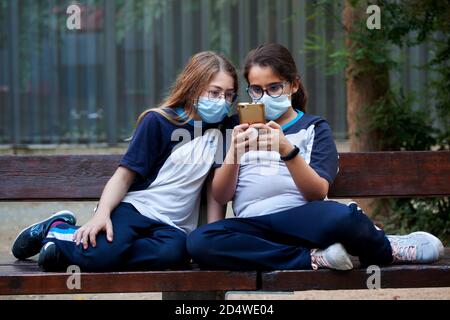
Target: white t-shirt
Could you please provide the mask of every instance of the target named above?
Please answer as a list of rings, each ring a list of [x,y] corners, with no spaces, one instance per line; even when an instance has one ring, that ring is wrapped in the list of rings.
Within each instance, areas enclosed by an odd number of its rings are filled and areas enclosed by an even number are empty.
[[[282,211],[308,203],[297,187],[285,163],[281,161],[279,153],[275,151],[249,151],[242,156],[235,196],[233,200],[233,211],[237,217],[255,217]],[[322,118],[297,111],[298,117],[282,127],[285,136],[291,143],[299,147],[301,156],[319,175],[327,180],[331,185],[338,171],[338,154],[331,130],[327,122]]]
[[[214,162],[219,139],[220,131],[213,126],[199,128],[194,126],[192,122],[181,126],[175,125],[158,113],[150,112],[145,117],[137,128],[129,147],[120,164],[139,174],[137,178],[122,201],[132,204],[141,214],[150,218],[178,228],[188,233],[197,228],[201,192],[203,184]]]

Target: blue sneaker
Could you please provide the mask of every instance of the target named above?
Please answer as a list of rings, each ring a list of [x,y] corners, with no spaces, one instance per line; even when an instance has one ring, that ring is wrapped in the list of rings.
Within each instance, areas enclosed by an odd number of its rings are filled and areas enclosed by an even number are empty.
[[[65,271],[69,264],[66,259],[63,255],[61,251],[54,242],[47,242],[41,249],[39,254],[38,263],[39,267],[45,271],[50,272]]]
[[[440,259],[444,254],[444,247],[442,243],[438,238],[427,232],[414,232],[410,234],[402,236],[388,235],[387,237],[391,244],[393,257],[393,263],[431,263]]]
[[[12,247],[12,252],[15,257],[20,260],[23,260],[38,254],[42,246],[42,243],[46,236],[48,232],[51,225],[56,221],[61,221],[68,224],[72,225],[76,225],[76,219],[75,215],[71,212],[67,210],[63,210],[56,213],[47,219],[40,222],[34,224],[28,227],[21,231],[15,240]]]

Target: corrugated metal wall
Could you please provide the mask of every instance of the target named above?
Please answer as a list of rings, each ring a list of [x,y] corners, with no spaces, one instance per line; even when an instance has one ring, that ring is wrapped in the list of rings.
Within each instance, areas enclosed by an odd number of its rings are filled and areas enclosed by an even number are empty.
[[[82,31],[71,31],[66,28],[66,9],[73,1],[57,0],[0,0],[0,28],[2,32],[0,39],[0,144],[42,144],[106,142],[110,144],[120,143],[131,134],[136,119],[140,112],[159,103],[178,73],[191,55],[202,50],[215,50],[223,52],[239,67],[249,50],[264,42],[278,42],[288,47],[294,55],[310,96],[308,111],[323,116],[330,122],[336,138],[346,138],[345,82],[343,75],[328,76],[320,67],[307,63],[307,59],[314,59],[314,53],[303,54],[306,36],[315,33],[330,39],[337,37],[340,29],[332,18],[322,23],[307,18],[314,14],[310,1],[300,0],[163,0],[85,0],[76,2],[82,7]],[[408,68],[404,81],[412,86],[424,86],[413,79],[427,79]],[[413,61],[427,59],[422,48],[406,53]],[[241,81],[240,100],[249,100],[244,91],[245,83]]]

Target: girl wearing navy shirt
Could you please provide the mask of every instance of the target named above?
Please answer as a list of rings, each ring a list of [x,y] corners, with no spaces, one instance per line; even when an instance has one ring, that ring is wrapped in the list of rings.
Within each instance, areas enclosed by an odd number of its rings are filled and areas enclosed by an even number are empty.
[[[202,52],[192,57],[176,81],[167,99],[157,108],[147,110],[140,115],[137,126],[129,146],[116,171],[103,190],[95,215],[82,227],[75,226],[76,220],[74,214],[68,211],[59,212],[47,219],[23,230],[13,244],[12,253],[19,259],[25,259],[40,252],[38,263],[46,271],[64,270],[68,265],[77,265],[84,271],[101,271],[123,269],[176,269],[185,267],[190,261],[186,249],[186,235],[197,226],[201,190],[213,164],[220,140],[219,123],[225,123],[231,104],[235,101],[238,84],[235,68],[222,55],[211,52]],[[208,197],[208,212],[212,217],[223,209],[212,197]]]
[[[417,232],[404,236],[388,236],[373,223],[354,202],[347,205],[326,199],[329,188],[338,172],[338,155],[330,126],[323,118],[305,113],[307,97],[293,59],[289,51],[281,45],[268,44],[260,46],[249,53],[245,62],[244,75],[248,84],[248,92],[252,100],[264,103],[267,124],[237,125],[233,131],[231,145],[222,166],[215,170],[212,186],[212,194],[219,203],[225,204],[232,199],[235,218],[225,219],[199,228],[189,235],[187,243],[189,253],[202,267],[237,270],[310,269],[327,268],[347,270],[353,267],[349,254],[359,257],[362,265],[379,265],[402,262],[427,263],[437,260],[443,253],[443,246],[439,239],[428,233]]]

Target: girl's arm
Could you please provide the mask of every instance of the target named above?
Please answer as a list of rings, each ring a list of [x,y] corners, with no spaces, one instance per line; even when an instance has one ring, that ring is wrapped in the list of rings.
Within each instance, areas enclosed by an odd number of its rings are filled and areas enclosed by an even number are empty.
[[[322,200],[325,198],[328,193],[329,185],[328,181],[317,174],[315,170],[310,167],[308,163],[300,156],[296,156],[296,157],[290,160],[285,162],[286,165],[297,187],[307,201]],[[289,149],[280,154],[283,156],[287,155],[293,148],[293,146]]]
[[[109,242],[113,240],[113,230],[110,216],[112,212],[123,199],[137,175],[147,177],[161,153],[162,141],[161,131],[157,113],[155,112],[149,112],[141,120],[138,124],[128,148],[121,161],[119,166],[104,188],[99,203],[96,213],[85,225],[78,229],[74,236],[77,246],[81,241],[86,250],[90,242],[94,248],[96,245],[96,235],[101,231],[105,231]]]
[[[307,201],[322,200],[325,198],[328,193],[329,185],[328,181],[320,176],[301,156],[296,156],[296,157],[285,162],[286,165],[297,187]],[[285,137],[279,124],[271,120],[266,126],[262,124],[252,125],[253,127],[261,129],[269,129],[268,134],[260,134],[258,142],[259,147],[262,147],[268,150],[278,147],[278,150],[281,156],[286,156],[294,147]],[[277,146],[273,143],[277,140],[279,141],[279,145]]]
[[[101,231],[105,231],[107,236],[108,241],[112,242],[113,238],[113,229],[110,217],[113,209],[121,202],[135,178],[136,174],[135,172],[125,167],[120,166],[106,184],[104,188],[95,214],[87,223],[78,229],[74,235],[74,240],[78,246],[82,242],[84,249],[88,248],[89,242],[94,248],[96,245],[96,236]]]
[[[99,214],[110,215],[113,209],[117,207],[128,191],[130,187],[136,176],[135,172],[123,166],[119,166],[113,175],[110,179],[105,186],[100,199],[96,213]]]
[[[250,133],[245,130],[250,126],[247,124],[242,124],[235,127],[233,130],[231,141],[231,145],[227,152],[225,159],[221,167],[216,169],[212,181],[212,195],[217,202],[221,205],[226,205],[234,197],[239,171],[239,163],[240,155],[247,150],[249,145],[256,145],[252,139],[244,139]]]
[[[206,182],[207,184],[206,188],[207,206],[207,223],[213,223],[213,222],[221,220],[225,218],[226,210],[225,206],[216,201],[212,193],[212,183],[215,173],[216,170],[212,170],[208,177]]]
[[[239,164],[234,161],[235,158],[234,151],[229,151],[226,156],[224,162],[221,167],[215,170],[214,178],[212,179],[211,192],[214,199],[221,205],[226,205],[234,197],[238,176],[239,168]]]

